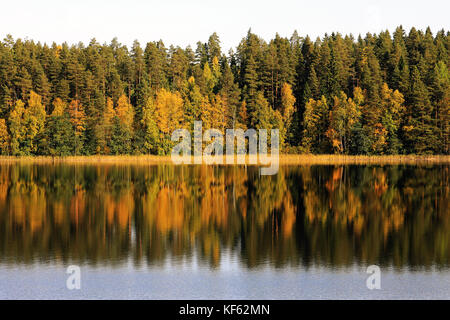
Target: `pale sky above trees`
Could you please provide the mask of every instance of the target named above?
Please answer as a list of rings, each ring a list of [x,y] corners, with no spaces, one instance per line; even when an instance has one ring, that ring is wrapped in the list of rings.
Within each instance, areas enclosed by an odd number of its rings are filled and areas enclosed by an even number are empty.
[[[344,1],[322,0],[309,1],[281,0],[229,0],[225,1],[195,0],[190,1],[178,0],[156,1],[132,0],[123,1],[111,0],[83,0],[71,1],[49,0],[34,1],[28,0],[2,1],[2,12],[0,16],[0,37],[11,34],[15,37],[27,38],[48,43],[55,42],[60,43],[66,41],[70,44],[81,41],[87,44],[93,36],[101,43],[108,42],[115,37],[123,44],[130,45],[135,38],[142,43],[162,39],[166,45],[175,44],[183,47],[190,45],[194,48],[199,39],[206,42],[211,32],[217,32],[221,40],[224,51],[235,47],[251,26],[252,31],[267,40],[273,37],[275,29],[282,36],[290,36],[294,30],[298,30],[300,37],[308,34],[313,38],[334,31],[357,36],[360,32],[364,37],[366,32],[378,32],[386,28],[392,32],[400,23],[407,31],[412,26],[425,30],[428,25],[434,33],[442,28],[446,30],[450,29],[448,14],[450,10],[450,2],[443,0],[404,0],[396,1],[388,0],[368,1],[354,0]]]

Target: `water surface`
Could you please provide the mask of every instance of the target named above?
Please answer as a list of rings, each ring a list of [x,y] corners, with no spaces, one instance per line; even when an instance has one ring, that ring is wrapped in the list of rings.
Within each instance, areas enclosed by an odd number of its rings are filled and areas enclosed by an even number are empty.
[[[263,299],[356,298],[385,299],[450,298],[450,244],[449,165],[416,166],[396,165],[282,166],[275,176],[260,176],[258,168],[249,166],[216,166],[128,165],[23,164],[0,165],[0,298],[44,298],[189,299]],[[65,269],[70,265],[79,265],[82,272],[82,290],[67,290]],[[369,290],[366,286],[366,267],[373,264],[380,266],[382,273],[382,290]]]

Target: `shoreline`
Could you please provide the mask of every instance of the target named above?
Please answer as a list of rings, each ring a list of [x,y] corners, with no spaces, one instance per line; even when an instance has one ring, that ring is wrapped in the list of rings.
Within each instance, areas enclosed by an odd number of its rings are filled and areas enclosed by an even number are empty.
[[[381,155],[377,156],[357,155],[302,155],[284,154],[279,157],[279,165],[311,165],[344,164],[405,164],[450,164],[450,155]],[[45,164],[49,163],[86,164],[139,164],[143,165],[168,164],[173,164],[172,160],[170,156],[145,155],[94,155],[90,156],[68,156],[64,157],[38,156],[0,156],[0,164],[19,163],[28,163]],[[250,165],[247,156],[245,164]],[[224,159],[224,165],[236,165],[236,163],[232,164],[226,164]],[[202,163],[206,166],[211,164]],[[265,164],[258,163],[260,166]]]

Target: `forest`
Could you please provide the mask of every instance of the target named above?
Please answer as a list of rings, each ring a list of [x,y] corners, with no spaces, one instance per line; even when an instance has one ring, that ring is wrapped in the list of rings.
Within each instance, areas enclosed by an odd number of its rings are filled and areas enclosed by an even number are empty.
[[[162,41],[149,42],[144,46],[135,40],[130,50],[115,38],[108,44],[100,44],[93,38],[89,44],[43,44],[30,40],[14,39],[10,34],[0,43],[0,154],[17,156],[46,155],[50,156],[144,154],[167,155],[172,148],[171,133],[177,128],[192,130],[194,121],[202,120],[204,129],[215,128],[223,131],[228,128],[280,129],[281,149],[282,153],[375,155],[392,154],[449,154],[450,148],[450,32],[443,30],[434,33],[428,28],[424,31],[413,27],[408,31],[399,26],[392,34],[388,31],[357,37],[332,33],[316,39],[300,35],[295,31],[289,39],[277,34],[268,42],[249,31],[236,48],[226,53],[222,51],[219,36],[214,32],[206,42],[198,42],[196,48],[173,46],[166,47]]]

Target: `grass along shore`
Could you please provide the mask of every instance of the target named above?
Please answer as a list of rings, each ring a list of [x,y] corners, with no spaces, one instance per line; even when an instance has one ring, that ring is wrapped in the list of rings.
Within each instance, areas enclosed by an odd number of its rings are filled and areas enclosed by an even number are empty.
[[[385,155],[377,156],[355,155],[299,155],[285,154],[279,156],[279,165],[305,165],[350,164],[393,164],[408,164],[412,165],[419,164],[450,164],[450,155]],[[90,156],[70,156],[62,157],[40,156],[23,156],[19,157],[9,156],[0,156],[0,164],[17,163],[57,163],[80,164],[140,164],[145,165],[168,164],[173,164],[172,160],[170,156],[143,155],[119,155],[115,156],[105,155],[94,155]],[[248,164],[248,155],[245,162]]]

